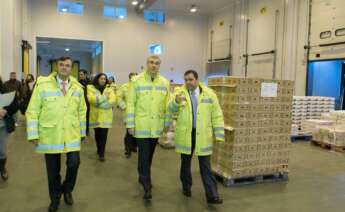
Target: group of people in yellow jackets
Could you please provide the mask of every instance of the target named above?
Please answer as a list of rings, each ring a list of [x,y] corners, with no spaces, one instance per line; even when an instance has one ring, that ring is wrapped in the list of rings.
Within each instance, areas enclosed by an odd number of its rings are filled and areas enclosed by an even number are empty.
[[[114,92],[115,87],[109,86],[107,76],[101,73],[96,76],[91,84],[87,86],[87,98],[84,97],[84,88],[77,80],[70,76],[73,60],[67,56],[58,59],[58,71],[47,77],[39,77],[26,112],[28,140],[34,145],[37,152],[44,154],[48,175],[49,192],[51,201],[47,211],[57,211],[59,206],[62,195],[66,204],[73,205],[74,201],[72,195],[76,181],[80,160],[80,153],[81,141],[85,140],[87,126],[94,129],[98,155],[100,161],[105,161],[105,151],[108,129],[112,127],[113,111],[114,105],[124,110],[126,127],[125,148],[126,157],[130,157],[130,153],[138,149],[138,167],[139,183],[143,186],[144,192],[143,198],[147,200],[152,199],[151,165],[158,140],[165,131],[171,126],[173,117],[177,117],[175,137],[176,152],[181,155],[180,179],[182,183],[182,193],[187,197],[191,197],[192,178],[191,173],[191,162],[193,154],[198,156],[200,170],[208,204],[221,204],[222,200],[219,196],[215,178],[211,170],[210,159],[213,141],[224,141],[224,124],[222,112],[217,97],[213,91],[198,80],[198,73],[192,69],[184,73],[185,85],[177,89],[171,95],[169,81],[159,74],[161,59],[157,56],[150,56],[147,60],[147,69],[138,75],[131,74],[129,83],[122,86],[118,92]],[[67,165],[66,176],[62,183],[60,172],[61,157],[62,152],[67,154]],[[88,123],[86,119],[86,98],[90,106],[90,111]]]

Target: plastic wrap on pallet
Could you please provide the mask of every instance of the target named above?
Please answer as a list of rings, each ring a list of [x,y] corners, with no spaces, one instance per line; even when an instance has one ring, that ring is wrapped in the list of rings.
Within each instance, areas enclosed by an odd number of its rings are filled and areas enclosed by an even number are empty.
[[[335,99],[330,97],[308,96],[295,96],[293,97],[292,116],[293,124],[297,125],[299,130],[300,130],[299,134],[305,133],[303,132],[306,131],[302,129],[302,124],[304,120],[315,119],[320,119],[323,114],[323,113],[327,113],[335,110]]]

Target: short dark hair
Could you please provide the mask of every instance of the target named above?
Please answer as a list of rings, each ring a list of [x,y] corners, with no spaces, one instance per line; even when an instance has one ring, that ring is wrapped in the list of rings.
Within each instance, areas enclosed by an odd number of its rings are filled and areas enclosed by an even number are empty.
[[[88,72],[86,71],[88,70],[83,69],[80,69],[79,72],[83,72],[86,76]]]
[[[132,76],[136,76],[138,74],[134,72],[130,72],[128,77],[131,78]]]
[[[10,75],[15,74],[17,73],[15,72],[10,72]]]
[[[73,61],[71,57],[65,56],[63,56],[59,58],[58,57],[57,62],[69,60],[73,63]]]
[[[187,70],[184,75],[185,76],[189,75],[190,74],[194,74],[192,75],[196,78],[194,79],[198,79],[198,73],[194,70]]]

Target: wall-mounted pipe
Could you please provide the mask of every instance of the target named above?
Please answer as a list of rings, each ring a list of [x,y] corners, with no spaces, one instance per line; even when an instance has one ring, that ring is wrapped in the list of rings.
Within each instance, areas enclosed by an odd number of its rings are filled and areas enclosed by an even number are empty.
[[[246,40],[245,44],[246,48],[246,54],[244,55],[245,57],[245,78],[247,77],[248,71],[248,49],[249,33],[249,24],[250,20],[248,18],[246,21]]]
[[[275,15],[275,32],[274,37],[275,35],[274,40],[274,47],[273,54],[274,52],[273,67],[272,78],[275,79],[276,77],[276,69],[277,53],[277,47],[279,31],[279,25],[280,11],[278,10],[276,10]]]

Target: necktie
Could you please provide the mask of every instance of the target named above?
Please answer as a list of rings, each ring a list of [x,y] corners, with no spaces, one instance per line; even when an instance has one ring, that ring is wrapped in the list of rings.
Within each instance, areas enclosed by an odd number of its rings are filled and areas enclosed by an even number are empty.
[[[61,82],[62,86],[61,90],[64,96],[65,96],[67,92],[66,89],[66,82]]]
[[[193,117],[193,128],[196,128],[197,111],[198,103],[197,97],[195,91],[192,91],[190,96],[191,96],[192,107]]]

